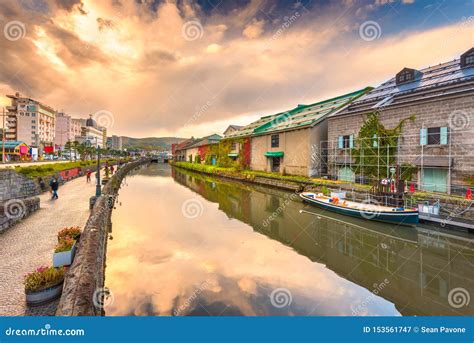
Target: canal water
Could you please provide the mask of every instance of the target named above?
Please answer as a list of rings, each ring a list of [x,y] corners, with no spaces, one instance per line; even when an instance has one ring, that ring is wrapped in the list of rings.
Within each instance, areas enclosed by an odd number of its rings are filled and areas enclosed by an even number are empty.
[[[255,315],[342,316],[383,315],[474,315],[474,307],[470,297],[474,284],[474,248],[471,236],[420,228],[398,227],[350,218],[322,211],[302,203],[294,193],[215,178],[170,167],[164,164],[151,164],[135,171],[123,181],[112,219],[113,226],[107,254],[106,283],[112,295],[106,302],[105,315],[188,315],[211,316]]]

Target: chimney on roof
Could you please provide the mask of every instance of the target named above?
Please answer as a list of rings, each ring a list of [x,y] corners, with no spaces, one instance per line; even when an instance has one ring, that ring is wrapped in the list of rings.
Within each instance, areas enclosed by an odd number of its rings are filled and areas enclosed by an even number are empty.
[[[467,51],[461,55],[460,60],[460,64],[461,68],[474,67],[474,47],[472,48],[471,48]]]

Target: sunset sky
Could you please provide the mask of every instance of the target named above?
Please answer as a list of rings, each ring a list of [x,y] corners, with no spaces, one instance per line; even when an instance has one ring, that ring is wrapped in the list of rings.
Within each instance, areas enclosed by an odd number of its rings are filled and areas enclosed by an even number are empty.
[[[17,91],[76,117],[86,118],[89,113],[97,113],[100,120],[107,125],[110,133],[137,137],[160,136],[200,136],[222,132],[230,124],[246,124],[260,116],[292,108],[301,103],[311,103],[368,86],[376,86],[405,67],[421,68],[454,59],[474,45],[474,0],[462,1],[379,0],[303,1],[298,2],[251,0],[224,1],[68,0],[0,0],[0,96]]]

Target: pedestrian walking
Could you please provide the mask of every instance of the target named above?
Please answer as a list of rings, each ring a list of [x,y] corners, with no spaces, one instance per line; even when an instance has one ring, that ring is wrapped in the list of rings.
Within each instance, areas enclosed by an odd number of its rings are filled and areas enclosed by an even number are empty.
[[[91,177],[92,171],[89,169],[87,169],[86,174],[86,182],[89,183],[91,182]]]
[[[110,167],[111,175],[115,174],[114,173],[114,167],[112,164]]]
[[[50,179],[50,184],[49,184],[51,189],[52,195],[52,199],[58,199],[58,193],[57,193],[59,186],[59,182],[56,176],[53,176],[51,180]]]

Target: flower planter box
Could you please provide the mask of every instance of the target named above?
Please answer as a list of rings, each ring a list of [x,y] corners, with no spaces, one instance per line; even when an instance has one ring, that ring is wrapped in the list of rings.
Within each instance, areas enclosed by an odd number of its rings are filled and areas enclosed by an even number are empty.
[[[62,252],[56,253],[53,254],[53,267],[55,267],[68,266],[72,264],[76,250],[76,243],[74,243],[71,250]]]
[[[79,243],[80,239],[82,233],[77,236],[75,237],[77,238],[72,238],[76,241],[76,245]],[[56,238],[58,239],[58,243],[61,239],[60,237]]]
[[[28,305],[41,305],[56,299],[62,294],[63,285],[64,279],[61,282],[49,288],[43,290],[31,292],[26,292],[25,290],[26,301]]]

